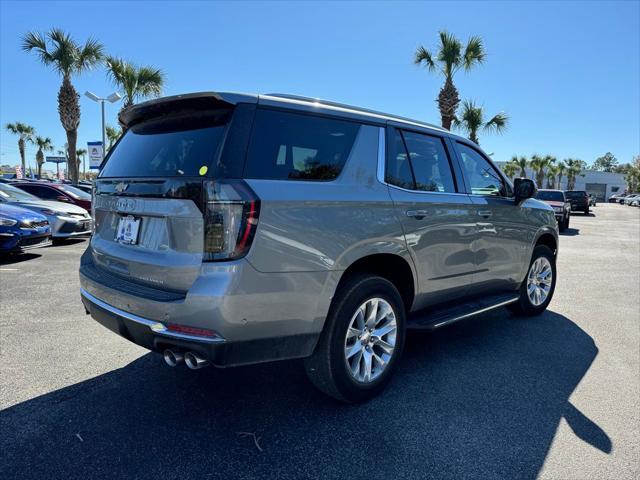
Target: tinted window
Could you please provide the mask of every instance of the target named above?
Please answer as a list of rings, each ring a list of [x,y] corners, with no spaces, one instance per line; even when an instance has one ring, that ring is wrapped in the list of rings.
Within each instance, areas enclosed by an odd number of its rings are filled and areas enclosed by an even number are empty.
[[[333,180],[339,175],[349,155],[360,127],[355,123],[314,116],[267,110],[257,110],[244,173],[245,178],[270,179]]]
[[[385,173],[385,181],[391,184],[407,189],[415,189],[415,184],[413,174],[408,155],[406,151],[400,131],[393,129],[394,137],[390,144],[389,152],[387,158]]]
[[[569,191],[565,192],[567,197],[573,199],[583,198],[587,196],[587,193],[584,191]]]
[[[33,195],[19,189],[13,186],[6,184],[0,183],[0,200],[9,202],[32,201],[36,201],[39,199]]]
[[[56,189],[38,185],[22,185],[18,187],[36,196],[41,199],[48,200],[56,200],[60,196],[64,196],[63,192],[58,192]]]
[[[463,144],[458,143],[458,149],[462,159],[462,167],[465,171],[468,182],[470,183],[471,193],[482,195],[509,196],[511,195],[510,189],[494,167],[477,151]]]
[[[553,201],[564,202],[565,198],[563,192],[559,191],[549,191],[539,190],[536,196],[536,198],[540,200]]]
[[[441,192],[455,192],[455,188],[450,165],[444,146],[440,138],[409,132],[402,132],[411,162],[416,185],[415,190]]]
[[[207,113],[145,122],[134,126],[126,132],[110,154],[100,174],[100,178],[109,177],[164,177],[199,176],[202,167],[211,167],[224,133],[229,112]]]

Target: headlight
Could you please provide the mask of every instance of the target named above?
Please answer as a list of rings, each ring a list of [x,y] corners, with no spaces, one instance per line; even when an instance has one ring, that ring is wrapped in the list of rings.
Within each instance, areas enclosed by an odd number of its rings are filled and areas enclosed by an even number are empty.
[[[561,212],[563,211],[562,207],[553,207],[554,211],[557,212]]]
[[[0,226],[13,226],[17,224],[17,221],[9,218],[1,217],[0,218]]]

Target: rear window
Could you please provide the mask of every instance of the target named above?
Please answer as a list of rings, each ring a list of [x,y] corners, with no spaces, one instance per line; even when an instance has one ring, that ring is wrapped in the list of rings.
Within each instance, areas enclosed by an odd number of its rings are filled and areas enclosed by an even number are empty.
[[[229,116],[228,110],[219,112],[205,112],[144,122],[133,126],[124,135],[110,154],[100,174],[100,178],[111,177],[172,177],[204,175],[212,164],[222,140]]]
[[[257,110],[244,173],[245,178],[261,179],[332,180],[339,175],[349,155],[360,127],[357,123],[314,116],[269,110]]]
[[[86,200],[91,200],[91,195],[84,191],[77,188],[73,186],[67,185],[61,185],[59,188],[63,191],[68,194],[75,199]]]
[[[587,195],[586,191],[567,191],[565,193],[568,198],[578,199],[579,198],[583,198],[587,196]]]
[[[536,198],[540,200],[549,201],[553,201],[564,202],[565,198],[562,192],[558,191],[538,191]]]

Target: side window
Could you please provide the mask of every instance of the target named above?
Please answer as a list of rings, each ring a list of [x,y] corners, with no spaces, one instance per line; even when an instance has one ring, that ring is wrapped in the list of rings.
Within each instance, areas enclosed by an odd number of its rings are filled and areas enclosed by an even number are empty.
[[[442,192],[452,193],[456,191],[450,164],[445,148],[440,138],[411,132],[403,132],[405,142],[411,162],[415,179],[415,189],[423,191]]]
[[[53,189],[46,187],[35,185],[26,185],[22,187],[23,190],[36,196],[41,199],[50,200],[54,200],[62,194]]]
[[[411,165],[404,144],[402,137],[399,130],[394,129],[393,138],[390,142],[385,171],[385,181],[390,184],[407,189],[415,189],[415,184]]]
[[[480,153],[464,144],[457,143],[458,149],[462,159],[462,167],[470,184],[471,194],[502,196],[507,197],[511,196],[511,190],[493,166]]]
[[[359,124],[347,121],[294,113],[269,110],[257,110],[243,177],[259,179],[327,180],[333,180],[339,175],[350,153],[360,128]]]

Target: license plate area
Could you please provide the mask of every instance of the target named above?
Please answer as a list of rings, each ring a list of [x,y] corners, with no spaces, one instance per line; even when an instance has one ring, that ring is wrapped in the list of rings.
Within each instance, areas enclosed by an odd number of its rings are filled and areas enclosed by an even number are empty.
[[[118,243],[128,245],[136,245],[138,241],[139,230],[141,222],[141,218],[130,215],[119,217],[116,233],[115,240]]]

